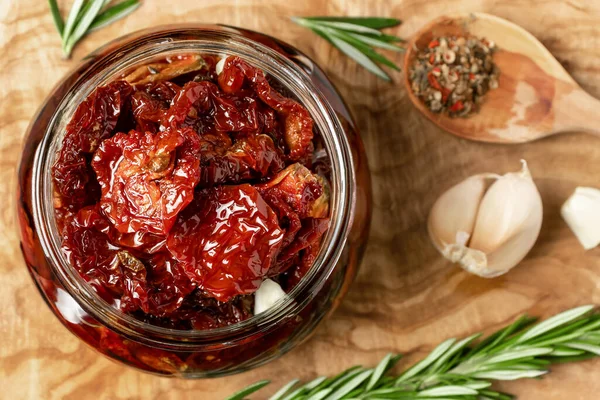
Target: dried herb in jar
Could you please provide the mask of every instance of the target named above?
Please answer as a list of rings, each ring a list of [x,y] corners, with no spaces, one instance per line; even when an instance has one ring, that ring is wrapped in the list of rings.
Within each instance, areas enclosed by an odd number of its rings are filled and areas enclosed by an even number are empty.
[[[496,49],[494,42],[473,37],[436,37],[426,47],[419,52],[410,71],[411,88],[415,95],[434,113],[446,113],[452,117],[466,117],[478,111],[486,93],[490,90],[498,87],[499,68],[493,63],[493,54]]]

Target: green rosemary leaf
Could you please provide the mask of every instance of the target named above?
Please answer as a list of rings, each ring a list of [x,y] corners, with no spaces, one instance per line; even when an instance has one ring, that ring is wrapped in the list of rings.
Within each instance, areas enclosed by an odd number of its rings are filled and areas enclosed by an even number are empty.
[[[330,389],[325,389],[321,390],[313,395],[307,398],[307,400],[321,400],[326,398],[332,391],[332,389],[328,388]]]
[[[500,343],[506,338],[535,322],[535,318],[528,317],[526,316],[522,316],[513,323],[505,328],[499,330],[482,341],[476,346],[471,350],[470,355],[482,353],[486,353],[488,350],[493,348]]]
[[[329,400],[337,400],[341,399],[360,385],[364,382],[370,377],[373,372],[374,371],[370,369],[362,372],[346,382],[345,384],[338,389],[326,398]]]
[[[443,368],[444,364],[452,357],[456,355],[467,346],[476,339],[482,335],[480,334],[475,334],[458,342],[454,344],[440,357],[437,360],[431,367],[432,372],[438,371]]]
[[[57,4],[56,0],[48,0],[50,9],[53,19],[55,25],[62,39],[64,28],[64,22],[59,10],[58,4]]]
[[[251,385],[235,393],[229,397],[224,400],[243,400],[247,396],[261,389],[265,386],[269,384],[271,382],[268,380],[262,380]]]
[[[477,395],[478,391],[473,389],[462,386],[441,386],[430,389],[427,389],[419,393],[419,397],[440,397],[445,396],[468,395]]]
[[[352,24],[370,28],[375,29],[381,29],[393,27],[397,26],[401,24],[400,20],[392,18],[370,17],[320,17],[305,17],[303,18],[311,21],[326,22],[340,22]]]
[[[503,362],[529,358],[548,354],[552,353],[553,349],[549,347],[543,348],[532,348],[516,349],[509,351],[493,356],[485,362],[489,364],[499,363]]]
[[[480,394],[486,397],[491,399],[504,400],[511,400],[515,397],[514,396],[502,393],[486,390],[482,390],[481,389]]]
[[[517,340],[517,343],[524,343],[531,339],[539,336],[556,328],[564,325],[590,312],[595,307],[591,305],[581,306],[559,314],[533,327]]]
[[[65,49],[67,41],[70,37],[71,33],[75,26],[77,21],[80,16],[80,12],[84,4],[85,0],[74,0],[73,4],[67,17],[64,28],[62,37],[63,39],[63,50]]]
[[[583,342],[568,342],[570,343],[565,343],[564,345],[570,348],[575,349],[582,350],[593,354],[597,356],[600,356],[600,346],[595,345]]]
[[[139,0],[125,0],[107,9],[100,14],[96,17],[91,25],[89,31],[94,31],[110,24],[118,20],[123,18],[131,13],[137,9],[141,4]]]
[[[311,391],[317,387],[328,378],[324,377],[326,376],[321,376],[308,383],[302,386],[306,389],[306,390],[310,392]]]
[[[447,351],[452,347],[456,340],[454,339],[449,339],[439,345],[424,359],[408,370],[402,375],[398,378],[397,383],[405,381],[421,372],[432,364]]]
[[[483,389],[489,388],[492,385],[491,382],[481,381],[472,381],[464,384],[464,387],[479,391]]]
[[[550,356],[557,357],[567,357],[578,356],[583,354],[587,352],[580,350],[576,350],[566,347],[561,346],[557,346],[550,355]]]
[[[346,374],[330,384],[329,387],[333,389],[334,390],[336,390],[343,386],[348,382],[355,378],[357,376],[363,374],[366,370],[363,368],[359,368],[355,370]]]
[[[363,34],[367,33],[372,35],[379,36],[383,33],[375,29],[370,28],[362,26],[344,22],[309,22],[308,26],[319,27],[326,27],[333,28],[339,30],[351,32],[355,32]]]
[[[325,378],[318,383],[311,389],[307,395],[310,396],[320,391],[324,388],[328,387],[338,381],[342,379],[349,374],[361,368],[358,366],[354,366],[329,379]],[[314,382],[321,378],[317,378]]]
[[[342,40],[361,51],[365,55],[373,61],[382,64],[396,70],[400,69],[391,61],[376,52],[363,42],[358,40],[354,38],[349,34],[345,32],[333,30],[326,28],[319,27],[314,29],[321,31],[326,35],[330,37],[334,36]]]
[[[545,374],[549,371],[532,370],[534,371],[528,370],[523,371],[521,370],[498,370],[494,371],[486,371],[474,373],[472,376],[475,378],[483,379],[498,380],[516,380],[526,378],[532,378],[540,376]]]
[[[385,34],[377,35],[372,35],[367,33],[360,35],[362,36],[371,38],[375,39],[389,43],[406,42],[406,40],[402,38],[392,35]]]
[[[349,32],[348,35],[368,45],[385,49],[398,52],[404,52],[405,48],[392,44],[384,40],[380,40],[376,38]]]
[[[303,393],[304,395],[305,389],[302,387],[300,387],[295,389],[290,393],[288,393],[284,398],[283,396],[282,400],[291,400],[299,398]]]
[[[299,381],[299,379],[294,379],[284,386],[272,396],[268,399],[271,400],[279,400],[289,392]]]
[[[588,360],[589,359],[597,357],[595,354],[586,352],[584,354],[576,356],[553,357],[546,357],[547,360],[552,364],[560,364],[569,363]]]
[[[388,75],[369,58],[357,48],[335,36],[330,36],[321,32],[321,31],[315,28],[315,32],[326,39],[342,52],[354,60],[369,71],[383,79],[389,81],[390,79]]]
[[[66,43],[64,47],[65,56],[69,57],[74,46],[82,37],[86,35],[90,26],[104,5],[104,0],[89,0],[89,6],[84,9],[79,21],[73,30],[72,34],[68,37],[65,37]]]
[[[380,381],[380,379],[384,373],[392,367],[399,358],[400,357],[395,357],[392,353],[388,353],[383,359],[377,366],[374,370],[366,387],[367,391],[375,387]]]

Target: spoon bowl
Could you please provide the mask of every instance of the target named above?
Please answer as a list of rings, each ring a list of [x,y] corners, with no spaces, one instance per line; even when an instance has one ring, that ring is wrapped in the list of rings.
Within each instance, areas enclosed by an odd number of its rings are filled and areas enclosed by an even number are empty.
[[[561,132],[572,131],[586,131],[600,135],[600,102],[585,92],[552,55],[534,36],[522,28],[499,17],[482,13],[470,13],[444,16],[432,21],[414,35],[408,44],[404,62],[405,82],[411,100],[425,116],[440,127],[457,136],[478,141],[502,143],[520,143],[535,140]],[[485,96],[478,112],[464,118],[454,117],[430,111],[411,89],[410,71],[417,54],[434,39],[441,36],[474,37],[484,38],[495,42],[497,49],[492,57],[500,72],[498,88],[489,91]]]

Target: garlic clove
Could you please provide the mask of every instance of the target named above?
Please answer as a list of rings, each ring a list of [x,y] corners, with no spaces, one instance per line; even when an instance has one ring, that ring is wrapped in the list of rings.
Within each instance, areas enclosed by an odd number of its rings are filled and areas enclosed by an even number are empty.
[[[483,277],[491,278],[505,273],[519,263],[533,247],[541,229],[543,213],[543,207],[540,195],[524,160],[523,161],[522,171],[501,176],[490,174],[476,175],[456,185],[438,199],[431,212],[428,225],[431,238],[438,250],[449,260],[459,264],[467,271]],[[489,178],[495,178],[489,187],[485,184]]]
[[[586,250],[596,247],[600,242],[600,190],[589,187],[577,187],[575,191],[563,205],[561,209],[561,215]]]
[[[435,203],[430,213],[428,221],[428,231],[433,243],[440,252],[448,254],[447,258],[462,257],[461,249],[465,247],[473,230],[479,206],[487,185],[485,175],[477,175],[466,179],[446,191]]]
[[[492,184],[481,201],[474,230],[469,247],[489,254],[499,248],[505,243],[524,230],[531,229],[537,238],[542,225],[542,199],[532,179],[526,162],[522,161],[524,166],[520,172],[509,173],[501,177]],[[530,243],[530,249],[534,243]]]
[[[254,314],[256,315],[265,311],[272,307],[277,301],[286,296],[286,294],[280,286],[280,285],[270,279],[265,279],[255,293]]]
[[[227,56],[223,55],[220,60],[219,60],[215,66],[215,72],[219,75],[222,73],[225,63],[227,59]]]

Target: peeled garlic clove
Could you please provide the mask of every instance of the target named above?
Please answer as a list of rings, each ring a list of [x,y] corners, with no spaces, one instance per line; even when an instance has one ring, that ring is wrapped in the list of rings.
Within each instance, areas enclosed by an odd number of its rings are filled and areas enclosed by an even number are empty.
[[[225,63],[227,59],[227,56],[223,55],[219,61],[217,63],[215,67],[215,72],[219,75],[222,73]]]
[[[487,184],[485,175],[477,175],[466,179],[448,190],[436,201],[430,213],[428,221],[428,229],[432,240],[437,249],[442,253],[451,252],[455,249],[451,248],[454,244],[466,245],[473,230],[479,205],[484,194]]]
[[[543,209],[541,198],[524,161],[523,168],[520,172],[500,176],[491,174],[476,175],[456,185],[438,199],[432,210],[429,221],[429,231],[433,242],[446,258],[461,265],[467,271],[483,277],[494,277],[505,273],[519,263],[533,247],[541,228]],[[485,184],[488,178],[496,179],[488,188]]]
[[[255,293],[254,313],[255,315],[265,311],[272,307],[277,301],[286,296],[286,294],[280,286],[280,285],[270,279],[265,279],[261,284],[261,285]]]
[[[561,214],[563,218],[567,223],[585,249],[588,250],[597,246],[600,244],[600,190],[589,187],[577,187],[575,191],[571,196],[564,204],[561,209]]]

